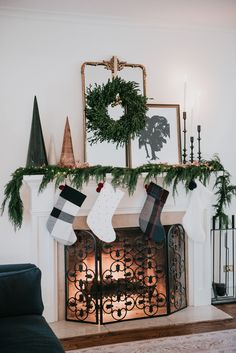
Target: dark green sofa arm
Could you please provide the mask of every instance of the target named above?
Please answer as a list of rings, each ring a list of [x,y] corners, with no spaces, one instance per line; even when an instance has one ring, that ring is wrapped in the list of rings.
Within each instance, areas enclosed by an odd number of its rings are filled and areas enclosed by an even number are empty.
[[[43,311],[43,305],[41,291],[41,272],[39,268],[32,264],[15,264],[11,265],[0,265],[0,318],[3,317],[23,315],[41,315]]]

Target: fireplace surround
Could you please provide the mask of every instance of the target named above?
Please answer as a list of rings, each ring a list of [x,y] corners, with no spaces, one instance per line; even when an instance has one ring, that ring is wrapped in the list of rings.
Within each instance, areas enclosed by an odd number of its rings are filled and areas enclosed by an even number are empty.
[[[179,224],[170,226],[165,226],[166,238],[163,242],[157,243],[147,238],[138,227],[122,228],[116,229],[116,240],[111,243],[102,242],[89,231],[85,230],[76,231],[77,237],[76,243],[65,248],[66,282],[66,320],[87,322],[101,324],[126,320],[167,315],[182,309],[186,306],[185,250],[185,233],[183,227]]]
[[[24,176],[24,188],[22,191],[24,198],[25,220],[24,227],[28,229],[30,246],[30,255],[28,260],[36,264],[42,270],[42,293],[45,306],[44,314],[48,322],[53,322],[65,319],[64,303],[65,305],[65,287],[64,280],[65,276],[64,267],[64,247],[56,242],[50,235],[46,227],[46,222],[58,196],[59,190],[55,191],[55,187],[54,183],[50,183],[44,191],[40,193],[38,192],[40,184],[42,180],[42,175]],[[186,267],[186,289],[188,305],[193,306],[211,305],[211,255],[210,238],[208,235],[210,231],[210,210],[205,215],[205,219],[204,228],[207,236],[204,242],[197,242],[193,240],[186,233],[186,257],[185,261]],[[146,192],[144,188],[144,178],[140,177],[137,184],[134,194],[131,196],[126,192],[117,209],[113,221],[113,227],[117,229],[117,218],[124,215],[127,219],[127,223],[124,227],[138,227],[138,218],[135,216],[139,214],[146,198]],[[180,223],[189,203],[184,187],[180,185],[178,189],[178,196],[174,197],[170,194],[164,207],[162,213],[162,224],[168,225]],[[80,224],[80,220],[84,220],[92,206],[97,196],[96,189],[97,185],[94,180],[90,180],[88,184],[83,185],[82,191],[87,197],[80,211],[80,217],[77,217],[74,224],[74,229],[84,229]],[[162,178],[157,178],[156,183],[162,186]],[[109,182],[109,177],[107,174],[107,179]]]

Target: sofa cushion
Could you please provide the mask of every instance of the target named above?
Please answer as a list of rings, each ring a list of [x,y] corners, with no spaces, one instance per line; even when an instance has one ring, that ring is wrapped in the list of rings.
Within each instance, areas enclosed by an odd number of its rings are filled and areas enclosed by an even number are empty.
[[[41,272],[36,266],[31,268],[18,271],[4,272],[0,273],[0,317],[14,316],[18,315],[37,314],[42,314],[43,310],[43,306],[41,294]]]
[[[29,263],[23,263],[19,264],[8,264],[0,265],[0,273],[4,272],[8,272],[19,271],[27,269],[34,268],[36,267],[36,265]]]
[[[64,351],[59,341],[43,317],[39,315],[23,315],[25,316],[20,316],[0,318],[0,352],[5,353],[63,353]]]

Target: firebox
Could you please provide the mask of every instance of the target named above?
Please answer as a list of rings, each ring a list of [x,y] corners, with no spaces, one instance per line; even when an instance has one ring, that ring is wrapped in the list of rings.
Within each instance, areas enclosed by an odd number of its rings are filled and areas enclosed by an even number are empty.
[[[187,303],[186,298],[185,244],[185,233],[183,227],[179,224],[165,226],[166,238],[158,244],[145,236],[140,229],[136,227],[115,229],[116,233],[116,240],[111,243],[102,242],[91,232],[87,230],[76,230],[77,239],[76,243],[65,248],[66,284],[66,320],[78,321],[101,324],[133,319],[162,316],[171,314],[186,307]]]

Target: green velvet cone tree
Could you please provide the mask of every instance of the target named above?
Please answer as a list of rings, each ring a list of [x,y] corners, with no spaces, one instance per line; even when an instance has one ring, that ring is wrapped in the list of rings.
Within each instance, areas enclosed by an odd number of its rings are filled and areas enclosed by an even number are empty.
[[[30,138],[28,149],[27,159],[26,163],[26,167],[38,167],[48,165],[47,157],[42,130],[39,113],[37,100],[35,95],[34,100],[33,113],[31,129]]]

